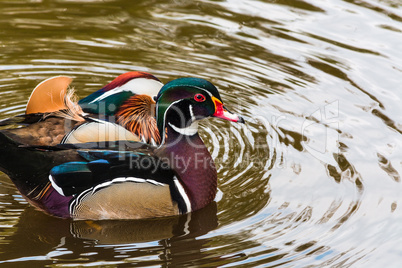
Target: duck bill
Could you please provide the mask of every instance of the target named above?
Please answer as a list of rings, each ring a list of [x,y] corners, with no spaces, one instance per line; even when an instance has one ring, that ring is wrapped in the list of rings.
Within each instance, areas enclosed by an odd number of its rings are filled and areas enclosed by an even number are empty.
[[[227,109],[225,107],[222,102],[218,99],[214,97],[212,97],[212,99],[215,105],[215,112],[212,116],[216,117],[230,121],[234,122],[245,123],[245,120],[240,116],[231,112]]]

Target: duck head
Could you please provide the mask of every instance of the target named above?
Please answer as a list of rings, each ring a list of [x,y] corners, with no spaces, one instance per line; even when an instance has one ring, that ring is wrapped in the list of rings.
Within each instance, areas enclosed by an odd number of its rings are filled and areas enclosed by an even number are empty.
[[[180,78],[172,81],[163,86],[156,98],[156,112],[158,129],[160,133],[165,133],[165,129],[169,126],[178,134],[190,136],[195,135],[198,131],[198,121],[204,118],[211,117],[216,117],[235,122],[244,123],[244,119],[226,109],[216,87],[211,83],[203,79],[190,77],[188,78]],[[166,135],[160,135],[164,137]]]

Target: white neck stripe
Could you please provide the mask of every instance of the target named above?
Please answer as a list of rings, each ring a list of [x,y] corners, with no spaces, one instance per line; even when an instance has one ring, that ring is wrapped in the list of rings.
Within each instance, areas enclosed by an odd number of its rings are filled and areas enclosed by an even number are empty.
[[[189,110],[191,117],[192,122],[195,122],[196,120],[196,119],[193,112],[193,106],[191,105],[189,105]]]

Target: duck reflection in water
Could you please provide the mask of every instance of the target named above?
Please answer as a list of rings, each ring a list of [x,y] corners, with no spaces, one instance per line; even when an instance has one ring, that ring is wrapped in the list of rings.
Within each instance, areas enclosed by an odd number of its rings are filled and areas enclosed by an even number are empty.
[[[83,262],[92,261],[91,253],[96,245],[96,259],[113,260],[120,254],[119,247],[124,246],[128,258],[133,258],[153,255],[158,257],[157,264],[170,263],[175,263],[176,252],[183,252],[183,247],[190,252],[193,259],[195,254],[199,254],[201,258],[208,256],[202,250],[209,241],[208,238],[202,239],[197,238],[213,230],[218,226],[217,209],[216,202],[213,202],[204,208],[184,215],[160,218],[137,220],[131,220],[75,221],[55,218],[29,207],[22,214],[14,234],[8,238],[9,242],[6,248],[0,248],[0,260],[10,261],[28,257],[51,256],[53,251],[58,253],[52,258],[46,257],[46,262],[53,263],[54,261],[68,259]],[[142,248],[138,243],[150,243],[151,247]],[[82,256],[88,253],[87,258]]]

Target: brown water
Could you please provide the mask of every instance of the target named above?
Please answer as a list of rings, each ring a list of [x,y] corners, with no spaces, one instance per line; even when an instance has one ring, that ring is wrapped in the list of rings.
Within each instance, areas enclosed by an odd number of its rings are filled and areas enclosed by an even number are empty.
[[[402,86],[402,2],[398,0],[350,0],[192,1],[10,0],[0,0],[0,119],[23,113],[32,88],[43,79],[56,75],[68,75],[74,77],[73,85],[82,97],[100,88],[121,73],[132,70],[149,71],[165,82],[181,76],[194,76],[208,79],[219,87],[227,106],[246,117],[248,122],[245,127],[213,119],[202,123],[202,135],[218,165],[219,193],[216,202],[204,209],[182,217],[147,221],[75,222],[47,216],[30,207],[5,175],[0,175],[0,267],[74,267],[80,265],[94,267],[217,267],[307,267],[398,267],[402,261],[402,139],[402,115],[401,110]]]

